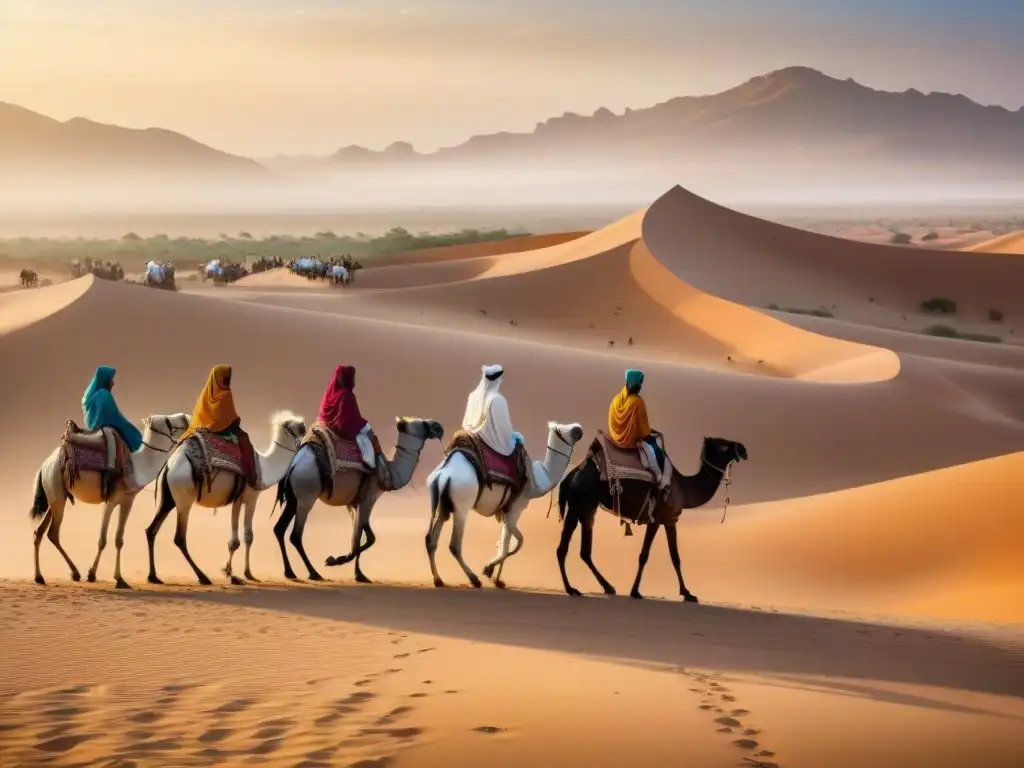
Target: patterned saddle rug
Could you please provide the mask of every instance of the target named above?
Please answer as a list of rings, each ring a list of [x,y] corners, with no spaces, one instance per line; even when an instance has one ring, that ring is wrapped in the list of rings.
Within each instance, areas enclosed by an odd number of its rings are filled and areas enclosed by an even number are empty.
[[[657,501],[657,479],[647,464],[648,459],[643,449],[639,446],[632,448],[621,448],[613,444],[603,430],[598,430],[588,452],[588,458],[592,459],[598,468],[600,479],[608,484],[613,501],[615,513],[626,526],[626,535],[632,535],[626,522],[627,517],[633,520],[632,513],[627,514],[621,509],[622,481],[627,480],[642,483],[647,486],[647,493],[642,505],[636,512],[634,522],[643,525],[651,521]],[[656,438],[664,459],[666,471],[671,471],[668,457],[664,450],[663,437],[657,434]]]
[[[506,497],[501,506],[504,510],[521,493],[530,478],[531,466],[529,457],[524,447],[519,443],[511,456],[505,456],[495,451],[482,440],[467,432],[459,430],[453,436],[445,452],[445,462],[455,452],[462,453],[474,468],[481,486],[490,489],[496,484],[507,489]]]
[[[68,420],[62,438],[62,451],[61,468],[68,490],[72,489],[84,470],[103,474],[102,495],[104,499],[108,498],[118,480],[123,479],[129,490],[138,490],[134,487],[134,475],[130,451],[127,445],[115,429],[109,428],[91,431],[84,431],[72,420]]]
[[[391,490],[392,485],[388,463],[384,459],[383,451],[378,438],[371,428],[369,434],[376,459],[376,468],[371,468],[363,460],[358,441],[342,438],[322,424],[317,423],[310,428],[300,446],[306,446],[311,449],[316,459],[321,481],[324,491],[328,496],[332,495],[334,479],[338,471],[355,471],[365,474],[375,473],[378,482],[384,490]]]
[[[215,478],[221,471],[236,475],[236,485],[231,498],[232,502],[244,491],[247,480],[242,459],[242,445],[203,428],[199,428],[181,444],[181,448],[192,467],[194,480],[201,499],[201,491],[204,483],[207,491],[211,490]],[[259,476],[259,464],[254,460],[256,476],[255,488],[262,491],[262,480]]]

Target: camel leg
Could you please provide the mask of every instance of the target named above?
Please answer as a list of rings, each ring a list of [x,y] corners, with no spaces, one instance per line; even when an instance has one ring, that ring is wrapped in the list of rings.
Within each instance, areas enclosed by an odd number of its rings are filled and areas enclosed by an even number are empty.
[[[571,586],[566,573],[565,563],[571,541],[579,521],[577,514],[570,504],[570,508],[565,515],[560,542],[556,552],[564,588],[567,594],[574,597],[583,596],[580,591]]]
[[[309,559],[303,545],[303,538],[304,528],[313,505],[314,504],[304,505],[299,501],[298,508],[290,537],[290,541],[299,554],[308,572],[308,579],[311,581],[324,581],[324,579],[316,570]]]
[[[445,522],[445,518],[440,509],[433,511],[434,515],[431,521],[431,525],[426,536],[426,548],[435,587],[441,588],[445,585],[439,574],[436,564],[436,553]]]
[[[294,580],[297,578],[292,568],[287,552],[285,537],[288,528],[297,515],[296,507],[299,503],[297,499],[293,504],[286,503],[276,524],[273,529],[274,534],[279,544],[284,570],[284,577],[289,580]]]
[[[494,579],[495,586],[504,590],[505,585],[501,577],[505,562],[511,557],[518,553],[522,547],[524,538],[518,527],[518,521],[525,510],[528,500],[519,500],[507,511],[503,527],[507,532],[502,541],[504,552],[497,563],[497,573]],[[510,550],[509,545],[512,540],[516,541],[516,546]]]
[[[211,581],[195,562],[188,551],[187,544],[187,532],[190,512],[192,503],[177,503],[177,525],[174,538],[174,542],[183,555],[186,561],[193,570],[200,585],[207,586],[212,585]]]
[[[40,548],[41,542],[47,531],[52,521],[52,513],[48,510],[43,517],[40,523],[36,528],[34,532],[34,559],[35,573],[34,578],[36,584],[45,585],[45,581],[41,573],[40,560]]]
[[[60,530],[63,519],[65,507],[62,503],[51,506],[52,521],[47,531],[47,537],[62,556],[70,570],[70,576],[72,581],[76,582],[80,581],[80,574],[77,568],[69,556],[60,543]]]
[[[681,568],[681,560],[678,548],[677,533],[676,525],[672,524],[665,527],[667,541],[671,560],[676,572],[679,584],[680,594],[686,602],[699,603],[697,597],[690,592],[685,585]]]
[[[158,532],[177,503],[168,487],[159,496],[159,505],[153,519],[146,530],[149,561],[149,573],[146,581],[152,584],[163,584],[157,574],[155,564],[155,542]],[[166,479],[158,476],[157,483],[166,483]]]
[[[244,576],[247,581],[258,583],[260,582],[252,575],[251,568],[251,550],[254,539],[253,522],[256,509],[256,502],[258,497],[254,496],[250,499],[243,497],[245,509],[244,516],[245,565]]]
[[[638,569],[631,591],[630,596],[635,599],[643,599],[639,589],[644,568],[649,558],[650,551],[654,540],[659,529],[660,525],[656,523],[650,523],[647,527],[639,558]]]
[[[506,519],[501,525],[496,546],[496,556],[486,564],[481,573],[487,578],[493,579],[494,569],[503,559],[508,553],[511,541],[511,533]]]
[[[481,588],[482,584],[477,575],[473,572],[464,559],[462,553],[463,540],[468,516],[468,510],[456,508],[453,515],[453,528],[449,548],[450,552],[460,565],[473,587]]]
[[[240,497],[233,502],[231,512],[231,535],[228,544],[228,559],[223,571],[224,575],[228,577],[231,583],[235,585],[240,585],[245,584],[243,580],[233,574],[233,556],[240,547],[240,541],[238,532],[241,514],[241,510],[242,502]]]
[[[362,500],[359,505],[353,532],[353,543],[355,579],[359,583],[372,583],[360,569],[360,560],[361,554],[370,548],[375,542],[376,538],[370,526],[370,519],[375,500],[372,496]],[[366,544],[361,544],[362,532],[365,532]]]
[[[121,571],[121,562],[124,543],[124,535],[128,518],[129,518],[135,499],[134,494],[123,498],[119,506],[117,527],[115,533],[115,568],[114,573],[115,587],[119,589],[130,589],[130,585],[123,579]]]
[[[582,536],[580,554],[581,559],[587,565],[598,582],[606,595],[615,595],[616,592],[614,588],[603,576],[598,570],[592,560],[593,532],[596,519],[596,516],[591,516],[581,521],[582,528],[581,532]]]
[[[87,581],[91,583],[96,581],[97,573],[100,562],[101,556],[107,544],[107,535],[115,504],[112,498],[105,503],[102,517],[96,555],[94,560],[87,573]]]

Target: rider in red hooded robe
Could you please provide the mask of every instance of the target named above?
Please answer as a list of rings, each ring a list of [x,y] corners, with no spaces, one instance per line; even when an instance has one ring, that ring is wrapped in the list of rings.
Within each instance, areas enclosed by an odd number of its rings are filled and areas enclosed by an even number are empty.
[[[354,391],[356,369],[351,366],[338,366],[323,396],[318,413],[318,421],[329,429],[340,438],[357,442],[364,462],[371,467],[376,467],[375,451],[370,433],[371,428],[368,422],[362,417]]]

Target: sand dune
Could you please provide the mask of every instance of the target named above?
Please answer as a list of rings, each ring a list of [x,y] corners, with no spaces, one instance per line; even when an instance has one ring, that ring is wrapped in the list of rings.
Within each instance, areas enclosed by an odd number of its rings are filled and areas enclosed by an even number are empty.
[[[964,248],[963,250],[977,253],[979,252],[990,253],[1013,254],[1024,254],[1024,231],[1016,231]]]
[[[1024,562],[1019,558],[1021,477],[1024,460],[1023,350],[912,334],[860,324],[751,309],[772,300],[800,307],[842,297],[877,324],[870,305],[898,312],[933,292],[952,291],[968,315],[996,305],[1019,312],[1015,261],[996,254],[911,251],[824,238],[742,216],[675,189],[646,209],[598,231],[524,250],[411,261],[367,270],[352,291],[291,291],[281,272],[255,275],[244,285],[169,293],[88,278],[0,297],[0,415],[18,443],[1,468],[4,507],[0,596],[8,621],[0,625],[0,754],[20,764],[82,764],[103,755],[143,764],[236,764],[258,757],[273,765],[521,764],[549,760],[557,744],[585,763],[666,765],[680,754],[669,734],[687,730],[687,757],[698,765],[732,765],[742,756],[792,766],[861,764],[883,735],[905,765],[1018,764],[1024,741],[1012,722],[1024,715],[1020,632],[983,623],[1024,621]],[[442,457],[436,442],[427,446],[411,488],[382,498],[373,516],[378,539],[363,567],[382,587],[284,585],[270,522],[271,494],[260,500],[252,564],[266,586],[146,589],[116,596],[105,587],[63,586],[67,570],[50,544],[42,544],[46,590],[21,584],[32,574],[29,509],[33,472],[58,440],[97,364],[118,367],[118,403],[131,417],[188,410],[213,363],[233,364],[236,402],[257,447],[267,442],[269,413],[285,406],[311,417],[334,365],[357,365],[361,408],[390,447],[396,414],[437,418],[452,433],[483,362],[503,362],[513,419],[535,455],[543,449],[547,420],[580,421],[593,436],[628,365],[646,370],[645,399],[680,471],[696,472],[702,434],[743,440],[751,458],[734,472],[729,515],[720,525],[725,491],[679,525],[687,583],[709,605],[687,606],[619,600],[572,601],[564,595],[424,590],[429,573],[422,545],[430,510],[422,479]],[[525,547],[505,568],[513,589],[561,591],[554,550],[560,529],[544,498],[524,515]],[[622,592],[632,580],[640,537],[625,538],[611,515],[599,516],[593,559]],[[192,555],[211,576],[226,557],[229,516],[196,509],[188,529]],[[305,536],[314,563],[348,548],[347,516],[318,506]],[[148,490],[137,501],[126,532],[124,575],[138,586],[147,570],[144,530],[154,512]],[[99,511],[80,504],[69,509],[61,538],[80,567],[95,554]],[[676,578],[661,545],[645,572],[645,595],[677,599]],[[165,530],[156,544],[160,573],[170,584],[192,585],[193,576]],[[493,521],[473,518],[464,549],[475,568],[490,554],[497,531]],[[569,577],[584,592],[597,587],[573,548]],[[621,725],[624,711],[658,736],[644,739]],[[462,584],[459,567],[441,552],[442,577]],[[350,568],[325,570],[325,576],[348,582]],[[889,615],[886,624],[851,620]],[[109,579],[109,549],[99,577]]]

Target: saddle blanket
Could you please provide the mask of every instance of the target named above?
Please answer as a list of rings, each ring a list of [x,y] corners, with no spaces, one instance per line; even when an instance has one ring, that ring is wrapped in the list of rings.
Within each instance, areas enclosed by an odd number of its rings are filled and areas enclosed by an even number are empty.
[[[632,448],[621,448],[613,444],[603,431],[599,430],[590,447],[590,452],[599,470],[601,481],[612,482],[616,480],[631,480],[651,483],[655,483],[655,477],[647,466],[645,454],[640,446]]]
[[[495,451],[479,438],[461,430],[454,434],[450,443],[445,452],[446,457],[455,452],[460,452],[470,461],[482,482],[490,486],[497,483],[509,486],[515,496],[525,487],[530,475],[530,460],[522,444],[517,444],[516,449],[511,456],[505,456]]]
[[[314,424],[308,432],[301,445],[307,446],[312,450],[317,463],[322,485],[329,495],[333,492],[333,480],[339,471],[357,471],[364,474],[374,472],[381,488],[385,490],[392,490],[392,479],[389,466],[383,459],[383,450],[375,433],[371,429],[369,434],[373,450],[376,457],[376,468],[372,469],[364,463],[358,441],[341,438],[323,424]]]
[[[218,471],[223,471],[238,475],[244,475],[241,446],[237,443],[201,427],[185,440],[181,447],[186,457],[195,469],[205,478],[208,489],[212,487],[213,479]],[[256,462],[256,470],[260,471]]]
[[[81,430],[74,421],[68,420],[62,439],[63,454],[61,464],[62,472],[66,478],[68,486],[72,487],[83,471],[112,474],[112,481],[122,477],[131,490],[134,476],[130,452],[127,445],[115,430],[108,428],[88,432]]]

